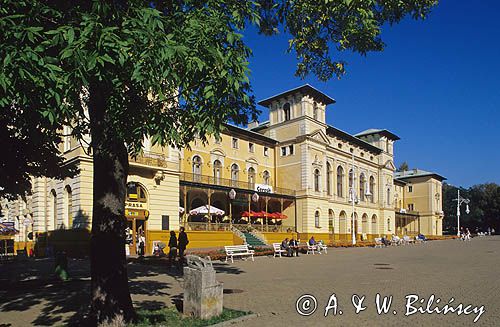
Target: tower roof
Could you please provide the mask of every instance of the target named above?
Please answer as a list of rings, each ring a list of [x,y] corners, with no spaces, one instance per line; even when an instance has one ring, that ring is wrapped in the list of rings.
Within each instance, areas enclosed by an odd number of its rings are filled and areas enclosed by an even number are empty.
[[[354,135],[357,137],[368,136],[368,135],[379,134],[388,138],[396,141],[401,139],[398,136],[391,132],[386,129],[369,129]]]
[[[263,106],[267,106],[275,100],[279,98],[285,97],[292,94],[301,92],[302,93],[311,95],[326,105],[328,105],[336,102],[334,99],[310,85],[306,84],[296,88],[288,90],[284,92],[280,93],[268,98],[262,100],[257,103]]]
[[[431,172],[419,169],[411,169],[407,171],[397,172],[395,172],[394,177],[396,179],[406,181],[404,180],[408,180],[412,178],[423,177],[427,177],[427,176],[435,178],[441,181],[446,180],[446,177],[445,177],[434,172]]]

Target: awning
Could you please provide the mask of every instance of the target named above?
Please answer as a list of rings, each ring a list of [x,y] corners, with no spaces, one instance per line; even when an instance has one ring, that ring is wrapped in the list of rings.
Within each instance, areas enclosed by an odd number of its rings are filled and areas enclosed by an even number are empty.
[[[211,215],[224,215],[225,213],[225,211],[215,207],[213,206],[206,205],[190,210],[189,213],[190,215],[207,214],[210,212]]]

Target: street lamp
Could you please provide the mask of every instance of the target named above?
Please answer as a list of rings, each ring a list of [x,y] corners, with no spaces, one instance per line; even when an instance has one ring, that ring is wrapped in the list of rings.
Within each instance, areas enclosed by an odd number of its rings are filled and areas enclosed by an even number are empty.
[[[466,214],[469,214],[470,212],[469,206],[470,200],[462,197],[460,195],[460,189],[458,189],[458,193],[457,198],[452,201],[457,201],[457,236],[460,236],[460,207],[464,202],[466,205]]]
[[[351,177],[352,184],[350,185],[349,192],[349,201],[351,202],[352,206],[352,217],[351,222],[352,240],[352,244],[355,245],[356,244],[355,225],[355,206],[358,202],[358,197],[357,197],[355,185],[356,185],[355,181],[355,177],[354,156],[354,150],[352,153],[352,170],[351,168],[352,178]]]

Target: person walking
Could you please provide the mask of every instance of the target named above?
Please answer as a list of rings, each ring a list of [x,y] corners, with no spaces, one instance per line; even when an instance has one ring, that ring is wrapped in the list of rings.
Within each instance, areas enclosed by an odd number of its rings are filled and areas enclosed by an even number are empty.
[[[471,239],[471,234],[469,229],[467,228],[466,227],[465,235],[465,239],[466,241],[470,241]]]
[[[178,242],[177,239],[175,231],[170,231],[170,237],[168,245],[169,249],[168,260],[169,258],[169,265],[172,266],[173,262],[175,262],[177,255]]]
[[[181,226],[178,239],[179,259],[179,265],[182,266],[184,261],[184,253],[189,242],[188,237],[185,231],[185,228]]]

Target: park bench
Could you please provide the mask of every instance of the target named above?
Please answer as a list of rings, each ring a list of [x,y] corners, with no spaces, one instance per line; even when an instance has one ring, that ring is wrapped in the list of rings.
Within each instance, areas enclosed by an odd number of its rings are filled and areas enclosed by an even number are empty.
[[[414,239],[406,235],[404,237],[403,235],[402,241],[403,239],[403,244],[406,245],[414,243]]]
[[[382,238],[376,238],[374,239],[375,243],[375,248],[380,248],[384,247],[384,244],[382,242]]]
[[[234,256],[238,256],[242,257],[247,256],[251,256],[253,262],[254,260],[254,251],[249,249],[248,245],[238,245],[234,246],[225,246],[226,258],[226,263],[228,260],[228,258],[231,258],[231,262],[234,263],[234,259],[233,261]]]
[[[274,255],[275,258],[277,256],[282,257],[282,253],[286,253],[286,250],[281,249],[281,244],[279,243],[273,243]]]
[[[316,245],[310,245],[308,241],[307,243],[306,241],[305,246],[307,250],[306,254],[310,254],[314,255],[316,250],[320,255],[321,253],[322,252],[318,251],[318,246]]]

